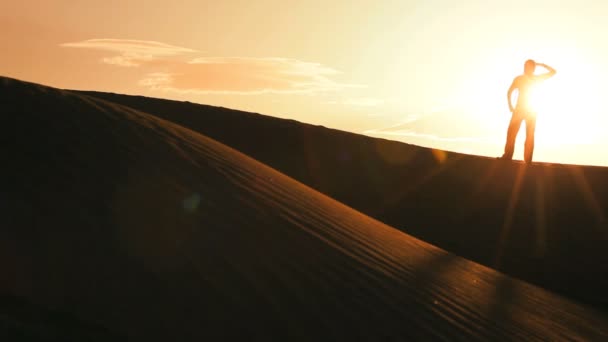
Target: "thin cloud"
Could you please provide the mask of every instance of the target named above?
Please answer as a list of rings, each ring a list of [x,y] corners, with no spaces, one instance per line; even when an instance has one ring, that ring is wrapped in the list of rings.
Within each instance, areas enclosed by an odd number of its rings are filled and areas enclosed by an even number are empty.
[[[263,58],[243,57],[202,57],[184,56],[194,54],[196,50],[153,41],[110,39],[92,39],[80,42],[61,44],[64,47],[90,49],[104,51],[116,52],[120,54],[101,58],[102,63],[123,67],[145,67],[146,72],[139,81],[139,85],[153,90],[186,94],[230,94],[245,95],[271,93],[286,94],[312,94],[323,92],[337,91],[347,88],[361,88],[361,85],[342,83],[333,79],[339,71],[321,64],[288,58],[267,57]]]
[[[374,107],[383,105],[385,102],[385,100],[375,98],[371,98],[365,97],[367,98],[356,98],[348,99],[343,101],[343,104],[351,106],[364,107]]]
[[[301,61],[296,59],[280,58],[217,57],[200,57],[185,63],[175,63],[172,67],[172,72],[156,72],[150,73],[138,84],[157,90],[181,93],[206,94],[239,94],[243,95],[269,93],[298,94],[310,94],[320,92],[335,91],[351,87],[361,87],[360,85],[346,84],[334,81],[331,76],[339,74],[337,70],[315,63]]]
[[[114,52],[118,52],[119,55],[101,58],[103,63],[125,67],[136,67],[159,58],[164,58],[198,52],[195,50],[154,41],[115,39],[91,39],[85,41],[60,44],[60,46],[64,47],[88,49]]]
[[[115,39],[90,39],[85,41],[61,44],[61,46],[67,47],[82,48],[95,49],[108,51],[136,53],[145,55],[168,56],[196,52],[197,50],[176,46],[154,41]]]
[[[446,115],[449,111],[450,107],[442,107],[434,109],[430,112],[424,115],[412,114],[407,116],[402,120],[392,125],[380,128],[366,130],[362,133],[369,135],[384,136],[429,140],[439,142],[456,142],[460,143],[464,142],[485,143],[493,142],[493,138],[487,137],[475,136],[472,131],[457,129],[467,125],[463,125],[462,117],[453,112]],[[438,129],[436,125],[440,122],[444,122],[448,124],[444,127],[452,127],[456,134],[451,136],[440,135],[435,133]],[[430,118],[435,122],[429,123]]]
[[[362,133],[367,134],[389,134],[394,131],[401,127],[408,125],[417,121],[421,118],[421,115],[414,114],[410,114],[400,121],[395,124],[386,127],[374,129],[367,130]]]
[[[384,105],[386,102],[385,100],[376,98],[368,97],[357,97],[353,98],[344,99],[339,101],[331,101],[327,102],[328,104],[341,105],[364,108],[376,107]]]
[[[143,61],[147,61],[152,59],[154,57],[147,56],[143,56],[130,53],[123,53],[122,55],[110,57],[106,57],[102,58],[102,61],[107,64],[119,66],[124,67],[136,67],[140,66]]]

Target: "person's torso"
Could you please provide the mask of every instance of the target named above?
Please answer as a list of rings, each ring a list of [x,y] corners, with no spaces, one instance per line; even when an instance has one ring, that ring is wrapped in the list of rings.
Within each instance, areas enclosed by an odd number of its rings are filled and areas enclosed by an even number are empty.
[[[534,108],[533,101],[534,93],[537,81],[532,75],[532,77],[524,75],[518,77],[517,83],[518,95],[516,107],[516,111],[529,112],[533,112]]]

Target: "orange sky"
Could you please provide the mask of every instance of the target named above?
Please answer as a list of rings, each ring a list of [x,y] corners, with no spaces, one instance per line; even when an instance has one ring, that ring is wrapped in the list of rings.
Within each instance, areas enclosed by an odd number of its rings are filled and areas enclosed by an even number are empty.
[[[509,116],[505,93],[513,77],[522,72],[524,60],[533,58],[557,68],[558,75],[545,83],[537,128],[536,161],[608,165],[608,140],[603,132],[607,126],[604,77],[608,76],[608,43],[603,36],[608,30],[608,2],[584,0],[555,2],[514,0],[506,2],[473,0],[377,1],[282,1],[276,0],[211,2],[188,0],[173,2],[153,0],[113,1],[26,1],[0,4],[1,41],[0,74],[63,88],[98,90],[184,100],[247,110],[427,146],[492,156],[501,155]],[[519,137],[516,158],[521,158],[523,136]]]

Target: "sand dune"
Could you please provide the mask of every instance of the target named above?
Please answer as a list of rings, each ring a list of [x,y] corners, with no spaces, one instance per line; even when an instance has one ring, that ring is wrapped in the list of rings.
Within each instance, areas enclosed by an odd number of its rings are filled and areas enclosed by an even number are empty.
[[[378,222],[214,140],[142,112],[90,97],[4,78],[0,80],[2,155],[5,161],[1,170],[0,261],[4,280],[0,284],[2,294],[22,297],[36,305],[69,314],[132,340],[155,340],[198,341],[204,338],[228,338],[309,340],[358,338],[368,340],[417,338],[502,340],[507,339],[576,339],[599,340],[608,338],[608,319],[605,315],[432,246]]]
[[[37,341],[41,342],[70,341],[78,342],[85,341],[97,341],[101,342],[110,341],[126,341],[125,337],[110,333],[102,327],[82,321],[69,313],[58,311],[52,311],[38,305],[34,305],[22,298],[11,296],[0,295],[0,341]]]
[[[113,94],[87,92],[88,94],[130,106],[190,128],[236,149],[374,218],[459,255],[568,296],[608,310],[608,248],[608,168],[539,164],[527,167],[518,163],[501,162],[492,159],[438,151],[419,147],[261,115],[190,103]]]

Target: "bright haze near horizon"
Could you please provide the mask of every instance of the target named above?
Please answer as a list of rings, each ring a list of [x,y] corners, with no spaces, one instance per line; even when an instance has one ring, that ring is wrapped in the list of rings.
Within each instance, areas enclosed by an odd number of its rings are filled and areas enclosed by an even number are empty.
[[[148,0],[26,1],[0,3],[1,32],[0,75],[63,88],[114,92],[188,101],[245,110],[435,148],[489,156],[501,156],[509,119],[506,92],[514,77],[522,73],[525,60],[530,58],[554,67],[558,75],[544,83],[537,93],[538,116],[535,161],[608,165],[608,121],[607,114],[608,41],[603,34],[608,31],[608,2],[584,0],[555,2],[522,0],[502,1],[465,0],[385,1],[376,0],[298,1],[269,0],[255,1]],[[515,159],[522,159],[524,132],[523,126],[517,141]]]

